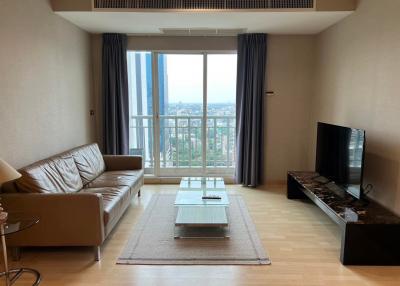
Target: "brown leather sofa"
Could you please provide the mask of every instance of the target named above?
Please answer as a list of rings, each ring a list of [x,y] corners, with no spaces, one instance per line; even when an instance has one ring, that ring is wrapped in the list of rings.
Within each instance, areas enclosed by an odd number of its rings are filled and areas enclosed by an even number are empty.
[[[100,247],[122,216],[130,204],[131,200],[137,193],[140,197],[140,189],[143,184],[144,172],[142,168],[142,158],[137,156],[114,156],[102,155],[96,143],[73,149],[52,157],[35,163],[19,170],[23,177],[12,183],[5,184],[2,189],[2,202],[6,210],[11,213],[22,213],[39,217],[40,221],[36,226],[19,233],[8,236],[7,244],[13,248],[37,246],[93,246],[95,251],[95,259],[100,260]]]

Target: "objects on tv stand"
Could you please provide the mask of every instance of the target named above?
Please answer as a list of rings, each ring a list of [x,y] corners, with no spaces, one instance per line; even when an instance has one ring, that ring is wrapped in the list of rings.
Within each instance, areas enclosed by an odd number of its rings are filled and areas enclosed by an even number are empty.
[[[342,198],[345,198],[346,196],[346,191],[335,183],[336,182],[331,181],[325,184],[326,188],[327,188],[336,195]]]
[[[319,183],[325,184],[330,182],[332,181],[327,178],[323,176],[319,175],[318,175],[314,178],[313,179],[313,180]]]

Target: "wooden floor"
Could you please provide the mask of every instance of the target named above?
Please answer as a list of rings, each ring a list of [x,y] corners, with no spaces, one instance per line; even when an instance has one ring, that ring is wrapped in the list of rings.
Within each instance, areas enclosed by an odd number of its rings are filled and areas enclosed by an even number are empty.
[[[129,234],[148,203],[153,193],[163,191],[175,191],[177,186],[170,185],[146,185],[142,190],[142,197],[134,199],[131,206],[102,249],[102,261],[98,263],[93,262],[92,250],[87,248],[41,249],[24,250],[20,263],[11,262],[15,266],[21,265],[39,270],[43,276],[43,285],[172,285],[208,286],[219,285],[227,286],[242,285],[344,285],[348,286],[367,285],[400,285],[400,267],[345,267],[340,264],[339,257],[340,238],[338,228],[317,207],[310,203],[298,201],[290,201],[286,199],[284,186],[270,187],[255,190],[242,188],[237,186],[228,186],[228,189],[237,191],[243,195],[262,241],[272,260],[272,265],[268,266],[148,266],[116,265],[116,260],[127,240]],[[28,285],[28,276],[15,285]]]

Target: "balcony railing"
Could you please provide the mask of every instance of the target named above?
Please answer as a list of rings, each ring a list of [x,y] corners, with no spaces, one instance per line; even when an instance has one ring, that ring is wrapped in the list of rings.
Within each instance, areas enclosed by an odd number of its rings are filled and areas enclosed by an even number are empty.
[[[159,128],[160,132],[158,140],[160,155],[160,168],[201,168],[204,166],[207,168],[230,169],[234,167],[235,161],[235,116],[208,116],[206,120],[206,138],[203,140],[203,127],[202,125],[204,121],[202,116],[179,116],[161,115],[159,121]],[[144,168],[149,169],[154,168],[154,145],[155,143],[153,129],[154,127],[153,116],[132,116],[130,122],[130,144],[131,154],[142,155],[144,158]],[[203,144],[207,145],[203,151]]]

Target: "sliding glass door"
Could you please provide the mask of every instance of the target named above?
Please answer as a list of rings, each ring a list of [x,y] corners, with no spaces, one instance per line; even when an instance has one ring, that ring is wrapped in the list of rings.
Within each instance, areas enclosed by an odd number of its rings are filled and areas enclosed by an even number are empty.
[[[132,153],[139,153],[145,155],[146,172],[161,176],[198,176],[208,174],[232,174],[235,160],[235,136],[236,54],[217,54],[201,53],[181,54],[171,53],[129,52],[129,80],[131,103],[131,131],[130,142]],[[145,58],[144,63],[138,67],[138,59]],[[142,109],[136,106],[142,104]]]
[[[202,172],[203,164],[203,138],[204,88],[203,74],[204,70],[203,55],[195,54],[158,54],[158,65],[159,75],[158,80],[159,108],[158,112],[159,116],[160,152],[160,162],[159,175],[173,175],[178,173],[182,174],[198,174]]]
[[[237,58],[236,54],[207,54],[207,114],[207,141],[206,164],[207,169],[214,171],[220,170],[229,172],[235,167],[235,154],[236,98],[236,86]]]

